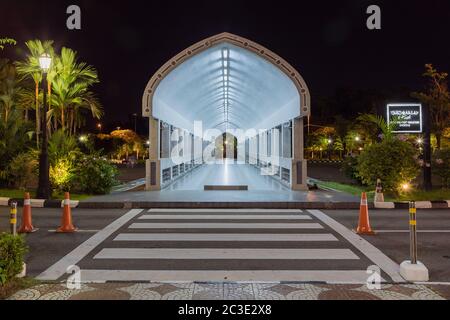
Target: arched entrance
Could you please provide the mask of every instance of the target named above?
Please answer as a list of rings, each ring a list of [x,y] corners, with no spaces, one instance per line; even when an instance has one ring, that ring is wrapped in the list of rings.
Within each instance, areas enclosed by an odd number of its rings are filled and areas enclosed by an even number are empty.
[[[279,56],[267,49],[249,40],[227,33],[222,33],[202,41],[188,48],[166,63],[149,81],[143,96],[143,115],[149,118],[150,134],[150,158],[147,164],[147,190],[160,190],[197,167],[207,164],[217,137],[228,133],[236,137],[236,160],[243,165],[259,168],[263,174],[268,175],[294,190],[307,190],[306,179],[307,169],[303,154],[303,140],[304,118],[310,115],[310,95],[306,83],[297,71]]]
[[[216,139],[216,159],[218,160],[222,159],[226,160],[237,161],[238,159],[238,138],[230,133],[224,133]]]

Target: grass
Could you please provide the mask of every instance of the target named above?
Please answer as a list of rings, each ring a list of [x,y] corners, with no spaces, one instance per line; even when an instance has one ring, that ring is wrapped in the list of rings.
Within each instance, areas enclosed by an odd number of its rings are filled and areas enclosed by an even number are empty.
[[[25,190],[15,189],[0,189],[0,197],[19,199],[23,198]],[[79,201],[87,199],[93,196],[86,194],[71,194],[71,200],[79,200]],[[54,200],[55,199],[64,199],[64,193],[57,193],[53,195]],[[36,193],[34,191],[30,191],[30,194],[31,198],[34,198]]]
[[[413,190],[410,192],[404,193],[399,195],[385,194],[385,201],[401,202],[402,201],[441,201],[450,200],[450,189],[437,189],[428,192],[421,190]],[[357,196],[361,196],[361,192],[366,192],[368,197],[368,201],[373,201],[375,193],[374,188],[370,188],[362,186],[345,184],[334,182],[325,182],[321,181],[316,183],[319,187],[333,189],[342,192],[348,193]]]
[[[91,197],[92,197],[92,195],[84,194],[72,194],[71,192],[70,196],[71,200],[76,200],[80,201],[85,200]],[[64,193],[58,193],[53,195],[53,198],[58,199],[64,199],[65,196]]]
[[[372,201],[374,198],[375,191],[362,186],[345,184],[334,182],[317,181],[317,185],[322,188],[327,189],[331,189],[342,192],[351,194],[352,195],[361,197],[362,192],[366,192],[367,194],[368,200]]]
[[[3,286],[0,286],[0,300],[2,300],[6,299],[18,291],[33,287],[41,283],[39,281],[32,278],[15,278]]]
[[[450,189],[438,189],[427,192],[420,190],[414,190],[410,192],[402,194],[396,197],[396,201],[441,201],[450,200]]]
[[[0,189],[0,197],[12,198],[19,199],[23,197],[24,196],[24,192],[23,190],[15,189]],[[35,192],[30,192],[30,196],[33,198],[35,196]]]

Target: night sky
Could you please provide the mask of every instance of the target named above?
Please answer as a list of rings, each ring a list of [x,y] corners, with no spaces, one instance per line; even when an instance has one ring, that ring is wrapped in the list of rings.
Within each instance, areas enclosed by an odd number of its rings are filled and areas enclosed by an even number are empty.
[[[317,0],[301,1],[248,1],[193,1],[106,1],[94,0],[48,1],[0,0],[0,36],[12,37],[19,41],[19,48],[24,48],[23,42],[34,38],[55,40],[56,47],[67,46],[78,51],[81,59],[97,68],[102,82],[94,88],[105,108],[107,122],[123,119],[136,112],[140,114],[142,93],[148,81],[161,65],[185,48],[207,37],[226,31],[245,37],[267,47],[287,60],[302,74],[309,86],[313,96],[330,94],[340,87],[371,89],[385,89],[395,87],[406,87],[416,90],[423,87],[424,81],[421,77],[425,63],[432,63],[441,70],[450,71],[450,0],[397,1],[321,1]],[[82,31],[70,31],[66,29],[66,7],[71,4],[78,4],[82,10]],[[371,4],[379,4],[382,9],[382,31],[369,31],[366,27],[366,8]],[[25,53],[7,49],[2,54],[16,59]]]

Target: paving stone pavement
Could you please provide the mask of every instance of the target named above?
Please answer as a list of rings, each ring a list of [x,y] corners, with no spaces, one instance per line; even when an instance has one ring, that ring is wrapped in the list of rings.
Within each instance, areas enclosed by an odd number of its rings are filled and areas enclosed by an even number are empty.
[[[370,290],[364,285],[345,285],[298,283],[106,283],[102,284],[82,284],[80,290],[68,290],[64,284],[44,284],[15,293],[9,300],[441,300],[450,299],[445,294],[446,288],[412,284],[392,285],[386,284],[382,285],[380,290]]]

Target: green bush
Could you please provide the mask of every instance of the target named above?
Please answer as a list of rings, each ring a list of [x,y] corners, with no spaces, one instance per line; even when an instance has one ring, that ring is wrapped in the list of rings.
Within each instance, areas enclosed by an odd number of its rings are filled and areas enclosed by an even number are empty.
[[[13,278],[17,275],[22,272],[24,256],[27,251],[28,250],[23,236],[14,236],[9,234],[3,233],[0,236],[0,285],[4,285]]]
[[[415,157],[416,152],[412,145],[406,142],[395,139],[384,141],[367,147],[358,158],[357,171],[357,175],[361,180],[363,184],[370,186],[375,186],[378,178],[382,181],[385,190],[397,193],[402,183],[409,183],[419,175],[419,165]]]
[[[8,183],[11,186],[15,188],[25,189],[37,186],[38,166],[38,157],[37,153],[33,152],[28,152],[20,154],[12,159],[6,170]]]
[[[75,168],[72,160],[68,158],[61,158],[56,161],[50,168],[50,176],[51,184],[54,190],[58,192],[68,192],[72,191],[75,178],[74,173]]]
[[[117,168],[106,160],[98,156],[92,155],[80,155],[76,162],[76,166],[74,170],[74,187],[75,191],[91,194],[106,194],[110,192],[113,186],[117,185],[117,180],[118,172]]]
[[[64,130],[55,131],[49,139],[48,152],[49,156],[50,164],[54,166],[58,164],[60,160],[73,158],[79,151],[75,137],[69,136]]]
[[[450,149],[441,149],[443,150],[436,151],[434,155],[433,156],[433,161],[432,168],[433,174],[439,176],[442,180],[443,187],[450,187]]]

